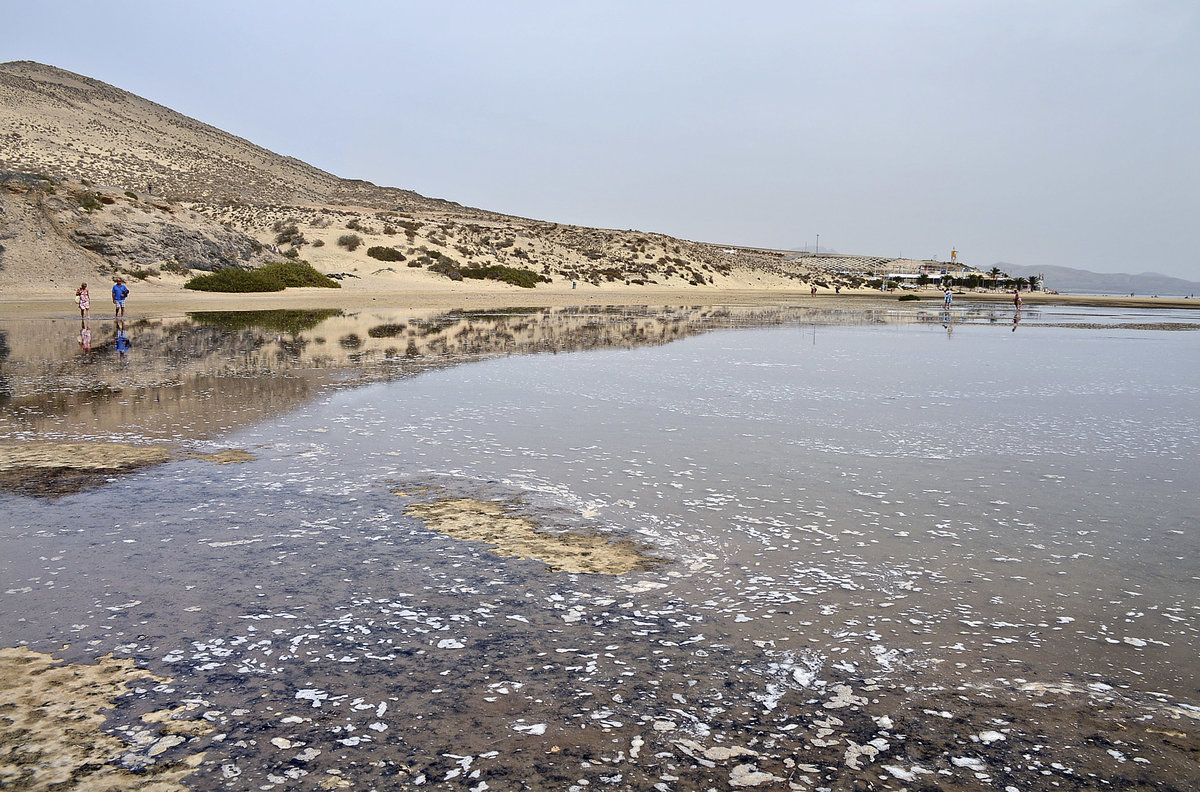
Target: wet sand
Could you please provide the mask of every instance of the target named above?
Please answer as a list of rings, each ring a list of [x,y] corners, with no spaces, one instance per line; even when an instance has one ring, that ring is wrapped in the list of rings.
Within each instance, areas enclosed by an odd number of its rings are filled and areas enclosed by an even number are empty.
[[[447,310],[454,309],[473,310],[521,305],[530,307],[696,305],[745,304],[757,305],[802,304],[847,310],[892,305],[906,291],[883,294],[874,290],[843,289],[840,294],[823,288],[815,297],[807,291],[739,290],[606,285],[601,288],[585,284],[574,290],[564,284],[544,285],[534,289],[506,288],[455,290],[390,291],[350,286],[338,290],[305,288],[260,294],[225,294],[189,291],[173,285],[134,285],[135,291],[129,299],[130,318],[177,316],[189,311],[254,310],[324,308],[351,309],[382,308]],[[1026,305],[1079,305],[1120,308],[1196,308],[1200,303],[1193,299],[1141,296],[1060,295],[1037,292],[1021,295]],[[23,317],[71,316],[71,295],[36,288],[18,298],[0,297],[0,316]],[[957,294],[958,300],[1012,305],[1012,293],[992,292],[966,292]],[[925,304],[940,304],[942,292],[935,290],[914,291]],[[92,317],[100,320],[110,315],[110,307],[100,298],[93,303]]]

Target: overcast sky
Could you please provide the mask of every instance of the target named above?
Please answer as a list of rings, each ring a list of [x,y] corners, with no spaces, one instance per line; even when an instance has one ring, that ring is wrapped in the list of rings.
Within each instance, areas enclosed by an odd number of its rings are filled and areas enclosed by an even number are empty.
[[[1200,246],[1193,233],[1200,215],[1200,4],[1194,0],[1008,0],[687,2],[445,2],[36,2],[0,1],[3,23],[0,60],[33,59],[107,82],[327,171],[512,214],[566,223],[656,231],[695,240],[789,248],[812,247],[864,254],[946,258],[953,246],[968,264],[1064,265],[1104,272],[1157,272],[1200,281]]]

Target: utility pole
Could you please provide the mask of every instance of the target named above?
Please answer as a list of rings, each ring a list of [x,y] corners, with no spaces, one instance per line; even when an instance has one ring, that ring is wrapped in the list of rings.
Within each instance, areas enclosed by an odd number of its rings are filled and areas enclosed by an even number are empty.
[[[819,234],[817,234],[816,237],[816,243],[814,251],[814,255],[819,255]]]

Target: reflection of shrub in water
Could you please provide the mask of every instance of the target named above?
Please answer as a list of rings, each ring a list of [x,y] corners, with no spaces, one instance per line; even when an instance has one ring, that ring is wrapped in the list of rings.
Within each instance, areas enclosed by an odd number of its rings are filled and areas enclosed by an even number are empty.
[[[515,315],[531,315],[549,313],[548,309],[540,307],[510,307],[499,309],[486,309],[466,311],[456,309],[449,312],[450,316],[461,316],[471,320],[490,321],[504,321]]]
[[[341,311],[337,309],[336,309],[242,311],[188,312],[187,317],[195,323],[227,330],[257,329],[294,334],[309,330],[331,317],[340,315]]]
[[[0,370],[0,400],[6,400],[11,398],[12,394],[12,387],[7,377]],[[5,332],[0,332],[0,361],[3,361],[9,357],[10,351],[7,341],[7,336]]]
[[[368,330],[368,335],[372,338],[390,338],[398,335],[406,330],[407,327],[404,323],[394,324],[383,324],[373,327]]]
[[[350,349],[356,349],[362,346],[363,342],[361,338],[356,333],[351,333],[339,339],[339,343],[343,348]]]

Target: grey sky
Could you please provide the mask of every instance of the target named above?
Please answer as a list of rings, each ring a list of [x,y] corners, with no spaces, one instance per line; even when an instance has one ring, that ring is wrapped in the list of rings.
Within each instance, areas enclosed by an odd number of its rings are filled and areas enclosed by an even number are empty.
[[[656,231],[691,239],[779,247],[812,246],[865,254],[946,257],[954,245],[969,264],[1063,265],[1105,272],[1159,272],[1200,281],[1200,257],[1189,232],[1200,216],[1200,6],[1193,0],[1054,0],[871,2],[340,2],[59,2],[47,4],[0,0],[5,25],[0,60],[33,59],[103,80],[274,150],[336,173],[517,215],[577,224]]]

